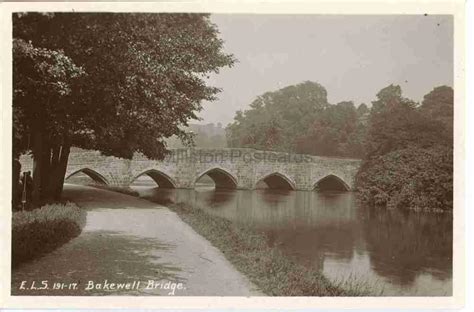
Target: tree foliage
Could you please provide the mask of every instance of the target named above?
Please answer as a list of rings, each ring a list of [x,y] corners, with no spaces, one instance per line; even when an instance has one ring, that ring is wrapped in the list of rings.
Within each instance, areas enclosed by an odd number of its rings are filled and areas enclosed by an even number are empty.
[[[453,123],[454,111],[453,107],[454,99],[454,92],[452,88],[447,86],[441,86],[433,89],[432,91],[425,95],[420,108],[421,113],[431,119],[439,121],[444,126],[442,127],[445,131],[443,137],[445,139],[449,142],[452,142],[453,130]]]
[[[14,23],[14,36],[32,41],[35,45],[52,49],[61,49],[86,71],[87,76],[78,83],[74,101],[80,102],[81,117],[77,122],[83,130],[91,134],[86,139],[73,142],[81,147],[100,150],[106,154],[129,158],[138,150],[151,158],[162,158],[165,152],[164,138],[174,134],[187,135],[178,128],[187,124],[189,119],[196,119],[196,111],[200,110],[202,100],[213,100],[219,89],[205,85],[204,77],[211,72],[218,72],[220,67],[233,64],[233,57],[222,53],[222,41],[217,38],[217,29],[210,23],[207,15],[195,14],[176,14],[84,13],[56,13],[52,16],[33,14],[16,17]]]
[[[266,93],[255,100],[246,111],[237,113],[232,124],[227,127],[227,139],[229,147],[248,147],[325,156],[338,156],[360,158],[364,159],[356,178],[356,186],[363,201],[370,205],[403,208],[413,208],[441,210],[452,210],[452,189],[453,163],[452,159],[453,89],[446,86],[437,87],[425,96],[421,105],[403,96],[400,86],[390,85],[380,90],[370,108],[364,103],[356,107],[353,102],[347,101],[333,105],[328,103],[326,90],[319,84],[312,82],[306,82],[297,85]]]
[[[363,118],[365,114],[364,110],[358,111],[353,102],[341,102],[335,105],[327,105],[316,117],[313,123],[307,128],[306,133],[299,137],[296,152],[324,156],[341,156],[357,158],[363,156],[363,144],[365,133],[365,126],[363,122]]]
[[[53,140],[60,138],[67,125],[72,123],[73,116],[67,113],[72,110],[66,106],[71,106],[70,99],[72,82],[84,74],[83,69],[75,65],[72,60],[61,51],[57,51],[35,47],[30,43],[18,38],[13,40],[13,75],[14,85],[13,100],[14,154],[18,156],[29,148],[29,139],[36,122],[41,122],[41,126],[49,132]]]
[[[17,150],[25,150],[29,141],[36,162],[60,157],[64,148],[66,156],[70,146],[98,150],[107,155],[130,158],[138,151],[153,159],[162,159],[166,153],[165,139],[175,134],[184,140],[190,138],[181,128],[191,119],[195,119],[203,100],[214,100],[219,89],[206,85],[205,79],[210,72],[218,72],[220,67],[233,65],[233,57],[222,52],[223,42],[218,37],[218,30],[209,20],[209,15],[202,14],[59,13],[47,14],[28,13],[13,15],[13,34],[15,39],[22,40],[41,50],[62,56],[62,60],[71,60],[71,64],[62,64],[68,66],[73,64],[84,73],[72,81],[62,79],[71,77],[56,77],[68,91],[59,97],[50,97],[37,94],[43,92],[53,92],[55,88],[31,89],[22,94],[22,99],[15,97],[13,103],[19,131],[15,132]],[[14,90],[19,89],[21,80],[30,80],[32,72],[18,67],[14,81]],[[39,109],[39,116],[29,113],[31,107],[43,107],[50,106],[61,113],[50,115],[46,109]],[[44,161],[43,172],[57,165]],[[62,184],[59,172],[55,185]],[[26,140],[25,129],[29,129],[30,139]],[[36,190],[42,194],[40,187],[36,184]],[[22,112],[25,118],[17,120]],[[36,172],[37,180],[41,174]],[[44,174],[43,179],[49,180]],[[36,116],[34,120],[29,116]]]
[[[453,198],[453,160],[452,147],[439,145],[428,148],[418,148],[413,146],[401,149],[394,150],[384,155],[373,157],[364,164],[357,176],[359,195],[362,200],[372,206],[386,206],[390,208],[434,210],[452,210]]]
[[[453,104],[452,89],[446,86],[438,87],[426,95],[421,106],[403,97],[399,86],[390,85],[379,92],[371,110],[369,118],[366,143],[367,155],[356,177],[356,183],[361,199],[368,204],[408,209],[415,208],[430,210],[451,210],[453,198],[453,160],[452,129]]]
[[[364,134],[364,119],[367,113],[367,107],[363,106],[359,111],[352,102],[343,102],[333,105],[328,103],[326,90],[318,83],[307,81],[300,84],[289,86],[273,92],[267,92],[253,101],[249,110],[237,113],[232,124],[227,127],[227,142],[230,147],[250,147],[260,149],[300,153],[306,153],[314,155],[359,157],[363,154],[362,146]]]
[[[296,139],[302,134],[302,130],[313,122],[318,112],[322,111],[327,104],[327,93],[323,86],[313,82],[307,81],[300,84],[283,88],[273,92],[268,92],[256,98],[250,105],[250,109],[243,112],[239,111],[236,115],[233,122],[227,128],[227,142],[230,147],[250,147],[259,149],[284,151],[288,152],[293,151],[296,145]]]
[[[377,155],[383,155],[394,150],[405,148],[412,146],[427,147],[437,144],[440,140],[440,128],[442,125],[430,116],[426,115],[418,108],[416,103],[401,96],[401,87],[390,85],[380,91],[377,95],[377,100],[373,102],[373,106],[370,113],[368,127],[368,137],[366,149],[369,157]]]

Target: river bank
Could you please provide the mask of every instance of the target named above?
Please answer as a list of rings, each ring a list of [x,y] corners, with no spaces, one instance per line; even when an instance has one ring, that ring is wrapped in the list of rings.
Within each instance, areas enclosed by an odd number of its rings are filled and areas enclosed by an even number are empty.
[[[359,206],[352,193],[285,192],[259,191],[216,191],[212,189],[180,190],[154,188],[152,182],[133,188],[143,198],[159,205],[164,205],[173,210],[198,233],[203,236],[222,252],[229,261],[267,294],[291,295],[312,292],[315,288],[318,293],[344,293],[348,295],[400,296],[440,295],[445,296],[452,294],[451,234],[452,220],[444,214],[422,213],[382,209],[371,209]],[[329,291],[307,286],[313,284],[328,285]],[[297,276],[290,281],[293,286],[285,289],[287,275]],[[279,271],[286,272],[278,282],[273,276]]]
[[[242,233],[256,233],[266,240],[266,249],[273,248],[283,253],[284,257],[309,270],[321,273],[335,285],[347,284],[350,288],[376,290],[375,295],[392,296],[445,296],[452,294],[452,219],[450,214],[437,214],[391,209],[377,209],[360,205],[355,195],[350,192],[329,193],[321,192],[290,192],[266,190],[215,190],[210,187],[201,187],[194,190],[168,189],[156,188],[151,184],[133,187],[141,197],[156,203],[172,207],[176,204],[183,204],[204,212],[205,220],[226,220],[230,227],[243,229]],[[223,233],[215,236],[225,236],[228,231],[224,228]]]
[[[269,246],[265,235],[249,226],[240,226],[224,218],[210,214],[199,208],[183,203],[175,203],[164,198],[162,203],[144,195],[145,199],[162,204],[178,214],[181,219],[188,224],[199,234],[208,240],[213,246],[217,247],[238,270],[243,273],[267,295],[280,296],[349,296],[376,295],[380,293],[370,287],[368,283],[355,279],[343,279],[336,283],[329,280],[316,269],[306,267],[293,261],[274,246]],[[112,188],[114,192],[118,188]]]
[[[139,198],[90,187],[66,185],[64,192],[65,199],[74,202],[87,211],[86,225],[80,235],[56,250],[38,259],[24,264],[12,271],[12,295],[178,295],[239,296],[262,295],[255,285],[233,267],[224,255],[179,218],[176,214],[165,207]],[[123,288],[117,289],[118,285],[124,284]],[[46,289],[40,284],[46,282]],[[154,281],[150,288],[149,281]],[[111,283],[117,286],[111,288]],[[130,287],[125,287],[128,282]]]
[[[254,283],[268,295],[279,296],[353,296],[370,295],[371,291],[366,285],[343,281],[337,285],[331,282],[319,272],[304,267],[292,261],[283,255],[278,249],[269,247],[264,236],[249,227],[237,226],[223,218],[210,215],[200,209],[183,204],[168,205],[175,212],[196,231],[207,239],[215,246],[242,272]]]

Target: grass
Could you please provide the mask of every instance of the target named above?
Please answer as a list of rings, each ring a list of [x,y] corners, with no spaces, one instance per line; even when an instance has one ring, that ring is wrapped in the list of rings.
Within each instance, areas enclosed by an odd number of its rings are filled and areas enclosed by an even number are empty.
[[[208,214],[200,209],[191,207],[185,204],[177,204],[168,207],[174,211],[197,232],[208,240],[216,247],[221,250],[229,261],[244,274],[267,295],[278,296],[362,296],[371,294],[370,287],[363,283],[351,281],[342,281],[336,284],[331,282],[319,272],[305,267],[292,261],[276,248],[269,247],[263,235],[250,228],[236,225],[226,219]]]
[[[45,254],[54,250],[80,234],[85,223],[86,219],[86,212],[73,203],[66,203],[64,204],[51,204],[29,211],[22,211],[13,213],[12,224],[12,266],[15,267],[24,262],[38,258]]]

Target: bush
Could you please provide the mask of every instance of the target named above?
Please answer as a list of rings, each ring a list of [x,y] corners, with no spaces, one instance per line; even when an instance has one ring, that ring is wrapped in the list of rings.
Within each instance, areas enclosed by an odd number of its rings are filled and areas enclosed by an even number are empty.
[[[26,261],[40,257],[45,254],[52,251],[80,234],[86,220],[86,212],[71,202],[64,204],[55,204],[47,205],[41,208],[30,211],[22,211],[13,213],[12,224],[12,266],[14,267]]]
[[[356,177],[356,185],[361,200],[373,206],[385,206],[389,208],[396,208],[435,211],[452,211],[453,203],[453,149],[442,146],[436,146],[427,149],[415,148],[408,148],[394,151],[384,155],[371,158],[362,165]]]

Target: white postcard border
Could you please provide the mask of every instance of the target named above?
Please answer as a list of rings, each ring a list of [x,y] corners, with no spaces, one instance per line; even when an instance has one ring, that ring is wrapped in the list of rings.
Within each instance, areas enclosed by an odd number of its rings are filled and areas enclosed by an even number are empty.
[[[462,307],[464,303],[465,285],[465,207],[464,203],[465,161],[465,66],[464,5],[462,1],[362,1],[306,1],[290,2],[278,1],[266,2],[244,1],[221,2],[213,1],[169,2],[50,2],[46,3],[32,2],[0,3],[1,41],[1,86],[0,93],[2,117],[2,144],[3,148],[0,171],[4,183],[0,193],[1,202],[0,219],[0,250],[7,251],[5,256],[0,257],[0,308],[179,308],[287,308],[445,308],[450,309]],[[454,191],[453,280],[453,296],[449,297],[177,297],[143,297],[121,296],[100,297],[36,296],[10,296],[11,272],[11,155],[11,128],[12,70],[11,66],[12,36],[11,13],[19,11],[69,11],[82,12],[89,11],[136,12],[201,12],[224,13],[287,14],[446,14],[454,16],[455,31],[454,54],[454,75],[455,105],[454,130]]]

